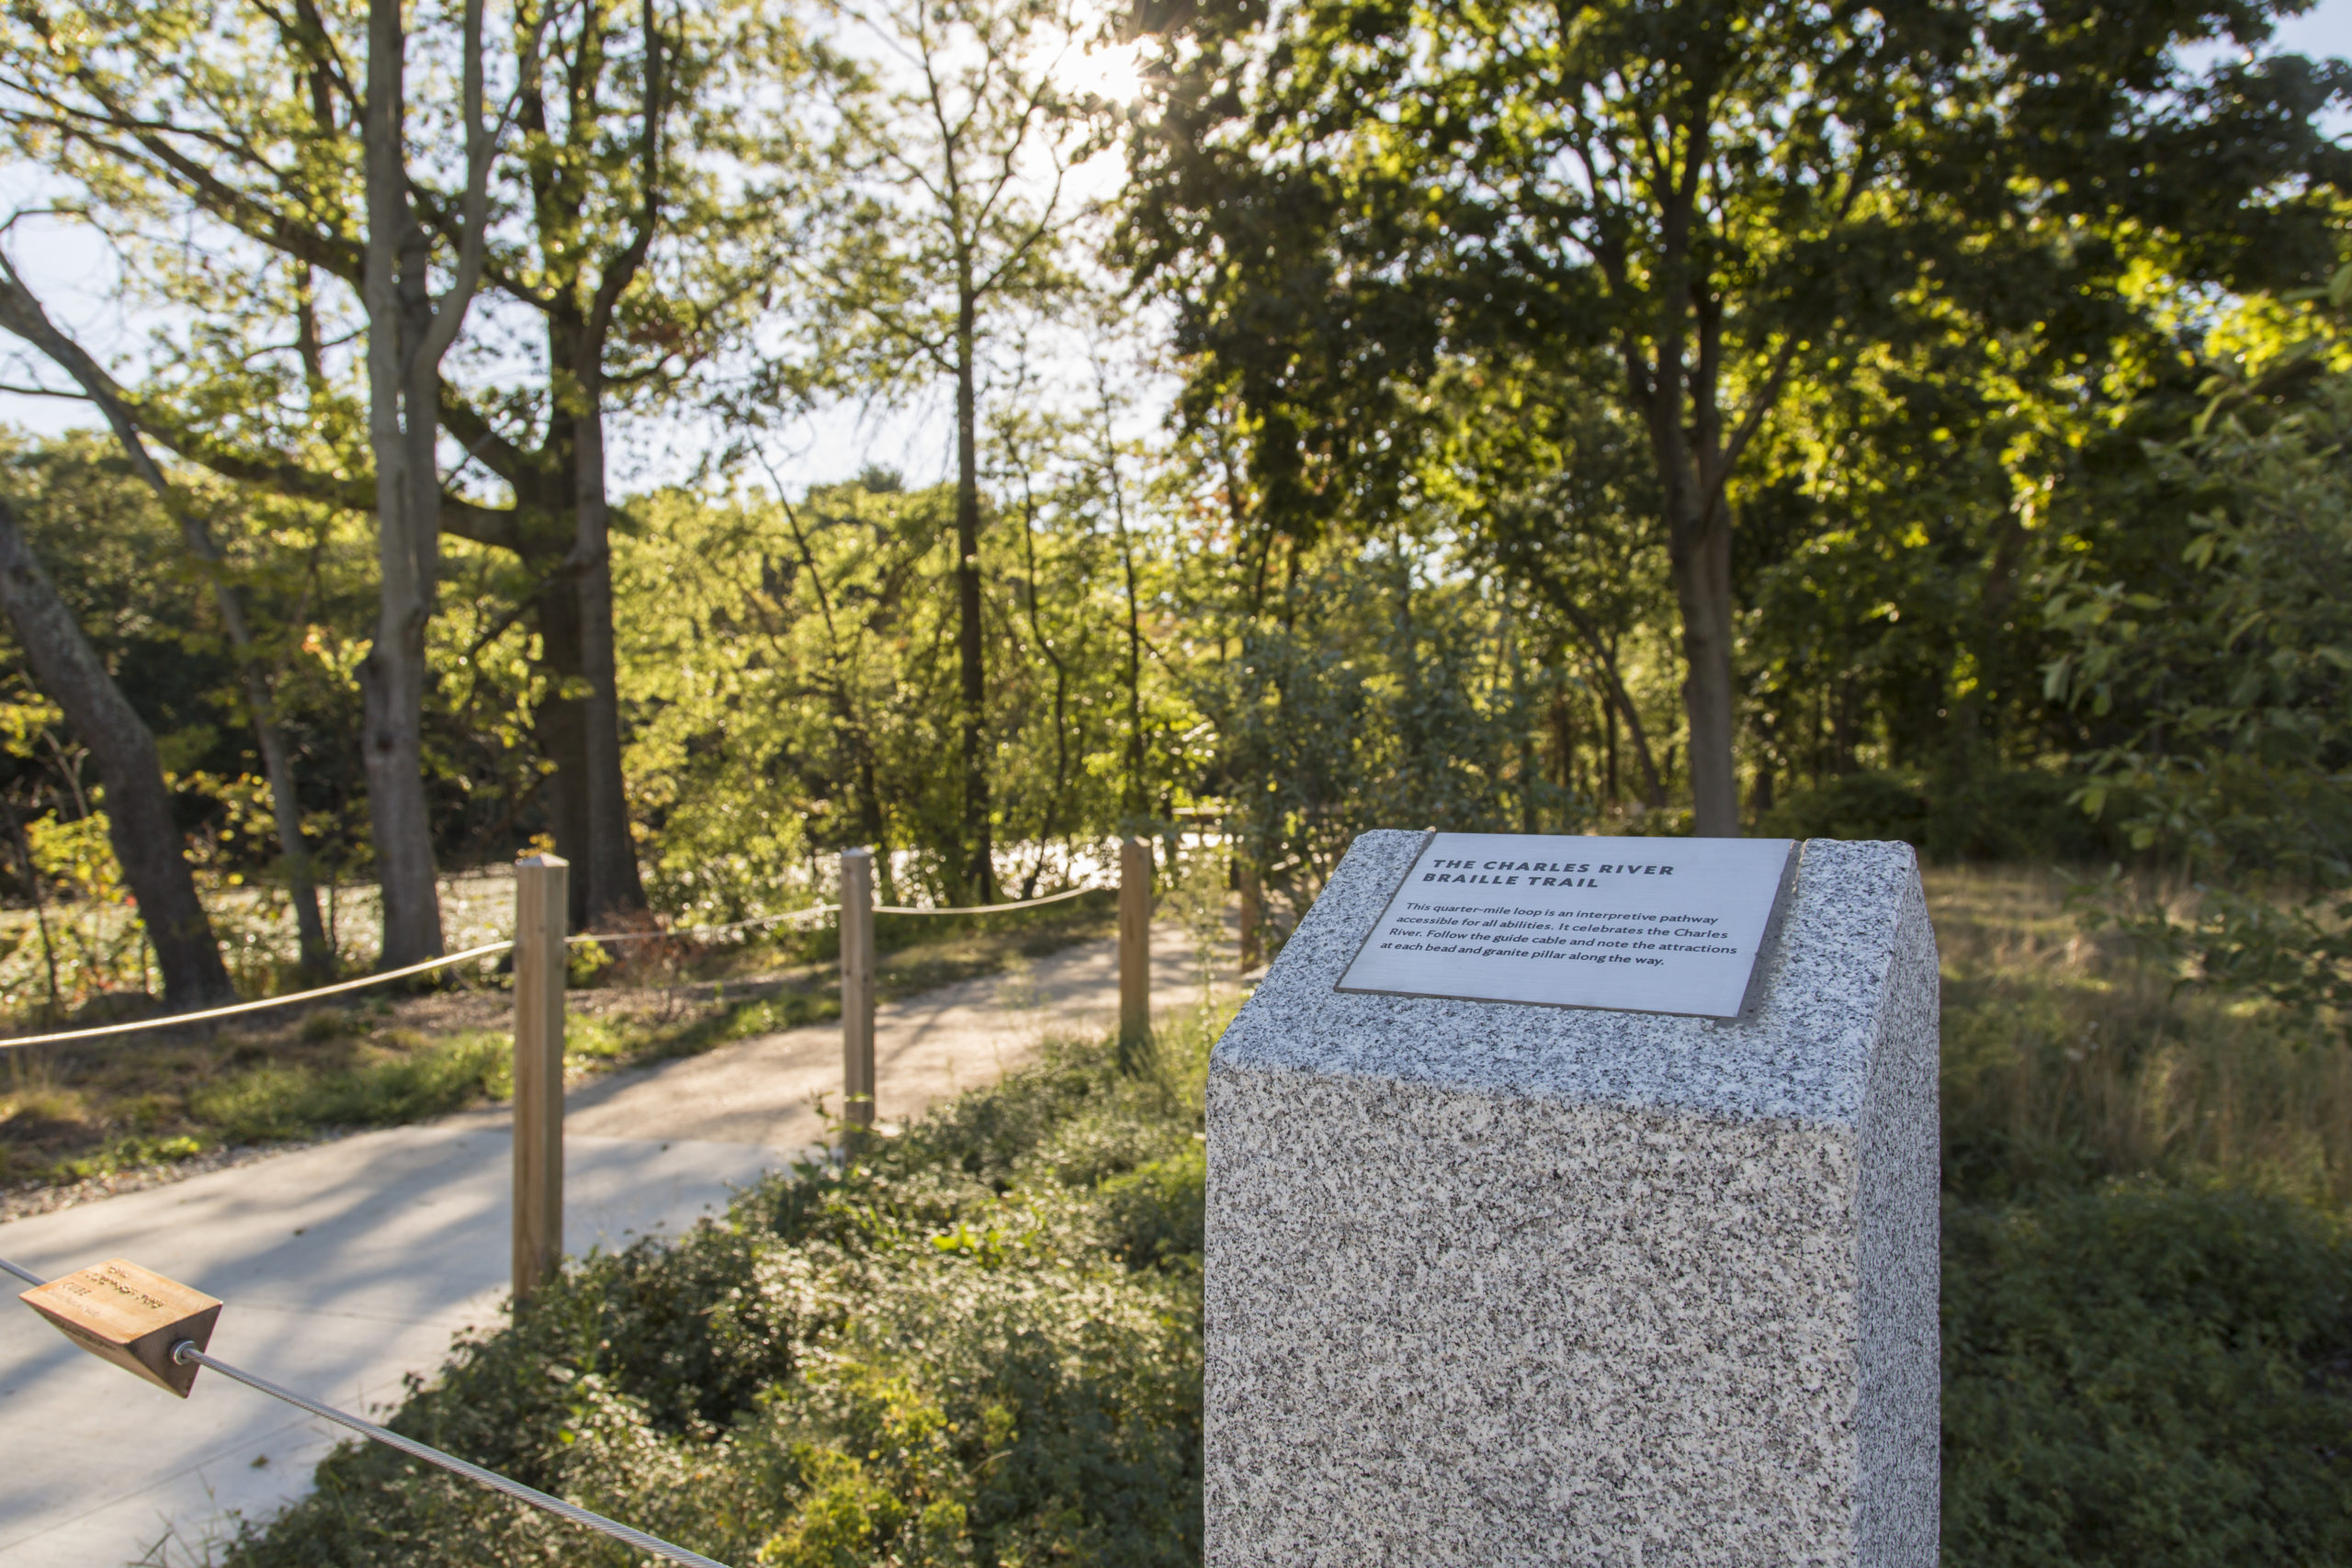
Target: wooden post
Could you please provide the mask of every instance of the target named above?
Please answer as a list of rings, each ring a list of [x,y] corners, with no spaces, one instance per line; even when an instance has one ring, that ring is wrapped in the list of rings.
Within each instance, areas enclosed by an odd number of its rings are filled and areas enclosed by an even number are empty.
[[[1123,1044],[1138,1044],[1148,1038],[1150,1023],[1150,967],[1149,926],[1151,908],[1152,855],[1149,841],[1133,837],[1122,840],[1119,898],[1120,1039]]]
[[[563,1239],[563,1102],[568,862],[553,855],[534,855],[517,861],[514,964],[514,1015],[513,1274],[514,1299],[520,1306],[560,1268]]]
[[[1262,961],[1262,889],[1257,867],[1246,859],[1237,858],[1237,878],[1239,895],[1239,943],[1238,968],[1245,974],[1259,967]]]
[[[875,1038],[875,942],[873,896],[873,851],[862,847],[842,852],[840,869],[840,993],[843,1038],[844,1125],[851,1146],[874,1124],[876,1101]]]

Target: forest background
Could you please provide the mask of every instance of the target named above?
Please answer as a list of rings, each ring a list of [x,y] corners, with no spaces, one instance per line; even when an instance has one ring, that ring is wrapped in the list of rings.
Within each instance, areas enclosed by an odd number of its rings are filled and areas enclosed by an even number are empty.
[[[829,851],[881,844],[889,898],[980,903],[1071,885],[1109,836],[1215,815],[1279,909],[1299,910],[1363,827],[1902,836],[1937,857],[2132,862],[2192,891],[2118,910],[2180,967],[2321,1012],[2344,995],[2346,627],[2344,152],[2325,130],[2352,75],[2269,42],[2291,6],[1617,5],[1555,10],[1319,5],[1096,11],[1047,1],[287,8],[188,1],[21,12],[0,28],[0,104],[25,180],[0,299],[21,391],[72,400],[90,428],[9,437],[0,491],[6,896],[35,911],[6,970],[11,1010],[55,1017],[159,983],[173,1006],[444,951],[438,875],[548,846],[571,859],[580,926],[727,920],[820,900]],[[134,333],[93,353],[26,254],[98,255]],[[878,428],[939,431],[940,480],[877,464],[837,483],[785,479]]]

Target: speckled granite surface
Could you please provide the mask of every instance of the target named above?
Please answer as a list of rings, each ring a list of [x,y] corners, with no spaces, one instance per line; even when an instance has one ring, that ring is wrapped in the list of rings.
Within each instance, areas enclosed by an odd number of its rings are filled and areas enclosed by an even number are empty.
[[[1419,833],[1365,834],[1217,1048],[1211,1066],[1207,1280],[1207,1561],[1211,1568],[1303,1564],[1932,1563],[1938,1515],[1936,963],[1912,852],[1904,845],[1812,842],[1751,1010],[1734,1021],[1334,992],[1331,987],[1420,846]]]

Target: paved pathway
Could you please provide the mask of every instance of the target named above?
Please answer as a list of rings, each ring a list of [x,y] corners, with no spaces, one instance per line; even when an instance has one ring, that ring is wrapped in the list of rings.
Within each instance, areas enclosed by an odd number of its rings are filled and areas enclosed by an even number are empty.
[[[497,1321],[507,1278],[511,1134],[503,1110],[362,1134],[159,1188],[0,1225],[0,1254],[48,1276],[122,1256],[225,1301],[213,1348],[224,1359],[345,1407],[380,1412],[398,1402],[404,1375],[435,1369],[456,1331]],[[341,1430],[207,1372],[185,1404],[73,1348],[21,1307],[0,1317],[0,1568],[200,1563],[206,1542],[233,1532],[232,1515],[259,1518],[308,1490],[311,1471]],[[741,1186],[822,1139],[814,1095],[839,1110],[841,1052],[838,1024],[752,1039],[703,1055],[602,1077],[568,1096],[566,1247],[576,1252],[687,1227]],[[1116,1020],[1115,950],[1101,941],[880,1009],[876,1023],[879,1112],[901,1120],[957,1089],[991,1080],[1048,1032],[1096,1030]],[[1180,934],[1155,931],[1155,994],[1164,1004],[1182,999],[1194,982]]]

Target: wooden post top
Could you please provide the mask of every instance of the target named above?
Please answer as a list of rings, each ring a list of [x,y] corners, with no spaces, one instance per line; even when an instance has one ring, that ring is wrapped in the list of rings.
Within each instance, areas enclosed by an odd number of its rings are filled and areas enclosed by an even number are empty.
[[[206,1348],[222,1304],[216,1299],[119,1258],[20,1292],[20,1299],[53,1324],[75,1345],[186,1399],[199,1368],[173,1361],[172,1349],[184,1339]]]

